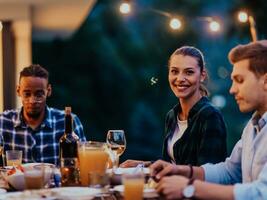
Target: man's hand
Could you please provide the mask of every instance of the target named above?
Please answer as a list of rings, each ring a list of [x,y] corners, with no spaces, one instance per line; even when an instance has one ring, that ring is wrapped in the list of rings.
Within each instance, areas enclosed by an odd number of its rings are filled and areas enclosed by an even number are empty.
[[[170,175],[179,174],[179,167],[177,165],[173,164],[170,163],[162,160],[159,160],[150,165],[150,173],[153,178],[154,176],[156,180],[160,180],[163,176]]]
[[[182,176],[166,176],[161,179],[157,185],[156,189],[159,194],[163,195],[165,199],[183,199],[182,190],[186,187],[189,180],[186,178]]]

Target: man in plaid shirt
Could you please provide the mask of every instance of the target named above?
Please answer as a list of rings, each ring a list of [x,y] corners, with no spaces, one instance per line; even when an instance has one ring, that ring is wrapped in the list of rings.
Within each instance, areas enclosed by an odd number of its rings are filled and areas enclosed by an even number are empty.
[[[52,163],[59,166],[59,139],[64,133],[64,119],[65,115],[64,111],[48,107],[46,104],[46,100],[51,94],[52,87],[49,83],[49,75],[47,71],[39,65],[32,65],[24,68],[20,73],[19,84],[17,87],[17,94],[21,99],[23,106],[17,110],[8,110],[3,112],[0,116],[0,131],[1,143],[4,147],[4,151],[12,149],[21,150],[23,151],[23,157],[22,161],[25,163],[30,162],[43,162]],[[83,132],[83,127],[78,117],[73,114],[73,123],[74,131],[79,137],[81,141],[85,141],[86,139]]]

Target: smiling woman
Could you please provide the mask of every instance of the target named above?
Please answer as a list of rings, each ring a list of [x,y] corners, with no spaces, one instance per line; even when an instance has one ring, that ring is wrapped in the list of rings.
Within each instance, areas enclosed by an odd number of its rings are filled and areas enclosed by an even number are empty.
[[[163,145],[163,159],[169,162],[186,165],[184,164],[198,166],[205,163],[216,163],[224,160],[227,154],[226,143],[226,129],[224,121],[220,111],[213,106],[207,98],[208,92],[202,83],[203,83],[207,76],[203,54],[195,47],[185,46],[176,50],[170,57],[168,69],[168,78],[170,87],[175,95],[178,99],[178,103],[167,113],[165,125],[165,137]],[[143,161],[128,160],[120,165],[123,167],[127,167],[134,166]]]
[[[178,104],[172,109],[168,113],[166,118],[165,131],[166,136],[164,141],[163,150],[163,158],[168,161],[174,163],[179,164],[200,165],[209,162],[214,163],[219,162],[224,160],[226,156],[226,131],[225,124],[219,110],[213,107],[207,97],[208,92],[202,83],[203,83],[207,76],[203,54],[196,47],[185,46],[176,50],[170,57],[168,69],[168,78],[170,87],[175,95],[178,99]]]

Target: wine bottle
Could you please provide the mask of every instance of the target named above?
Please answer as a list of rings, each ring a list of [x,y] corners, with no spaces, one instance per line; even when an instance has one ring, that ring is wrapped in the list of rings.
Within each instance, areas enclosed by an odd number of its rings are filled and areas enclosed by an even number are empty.
[[[71,113],[71,107],[65,107],[65,132],[63,136],[60,139],[59,145],[60,149],[60,163],[61,181],[61,185],[64,186],[76,186],[80,184],[79,180],[79,176],[78,155],[78,144],[79,138],[73,131],[73,121]]]

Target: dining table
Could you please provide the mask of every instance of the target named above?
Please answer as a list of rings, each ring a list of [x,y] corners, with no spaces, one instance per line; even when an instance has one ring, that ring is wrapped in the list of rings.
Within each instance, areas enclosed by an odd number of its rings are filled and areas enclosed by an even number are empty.
[[[12,199],[21,200],[55,200],[87,200],[87,199],[87,198],[80,198],[78,194],[76,198],[74,193],[70,198],[66,197],[67,198],[57,197],[58,196],[53,194],[55,194],[54,190],[60,191],[61,187],[55,188],[50,188],[35,190],[28,190],[18,191],[15,189],[9,184],[7,184],[0,176],[0,187],[7,191],[6,193],[2,193],[0,189],[0,200],[14,200]],[[94,200],[123,200],[123,194],[121,191],[117,191],[115,188],[120,185],[122,186],[122,175],[120,174],[112,174],[112,176],[110,176],[110,184],[108,188],[105,192],[100,192],[92,197],[88,198]],[[153,195],[155,196],[148,197],[144,196],[143,200],[163,200],[165,199],[161,196],[157,195],[157,196]],[[90,191],[90,187],[76,187],[85,190],[88,188]],[[61,189],[66,188],[67,187],[63,187]]]

